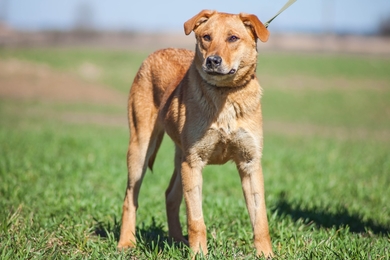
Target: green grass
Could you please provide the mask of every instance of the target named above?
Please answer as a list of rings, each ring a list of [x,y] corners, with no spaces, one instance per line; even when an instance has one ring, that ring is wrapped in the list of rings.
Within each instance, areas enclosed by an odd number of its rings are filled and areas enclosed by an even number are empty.
[[[120,51],[112,51],[108,53],[100,50],[89,50],[81,49],[77,50],[61,49],[63,50],[55,49],[25,49],[19,50],[7,49],[0,52],[0,58],[5,59],[15,58],[47,65],[55,69],[80,74],[80,69],[84,63],[93,64],[96,68],[100,70],[103,75],[99,78],[99,82],[110,86],[111,87],[122,91],[127,92],[142,61],[149,54],[145,52],[141,53]]]
[[[292,75],[304,73],[325,79],[329,76],[336,77],[340,76],[350,78],[355,78],[357,77],[361,79],[370,78],[376,78],[390,80],[390,75],[387,70],[390,66],[390,61],[388,58],[360,56],[340,55],[333,55],[325,54],[321,55],[299,54],[269,54],[260,52],[259,59],[259,74],[269,74],[280,77],[281,76]]]
[[[390,94],[390,87],[384,91],[377,91],[368,89],[362,90],[357,89],[341,90],[343,91],[332,89],[318,91],[310,89],[304,91],[288,90],[265,90],[263,105],[264,112],[266,116],[273,120],[313,124],[326,127],[327,126],[338,127],[378,129],[390,129],[390,110],[389,106]]]
[[[370,57],[330,56],[267,53],[259,57],[266,67],[259,66],[260,79],[266,77],[262,84],[265,91],[262,101],[264,110],[265,144],[263,155],[267,210],[273,247],[278,259],[390,259],[390,207],[388,201],[390,197],[390,96],[389,59]],[[138,213],[138,248],[127,252],[116,252],[116,245],[119,235],[122,202],[126,184],[126,154],[128,135],[126,127],[98,124],[70,123],[59,116],[68,111],[88,114],[97,112],[106,116],[126,114],[126,107],[90,104],[70,104],[58,102],[26,101],[0,98],[0,259],[7,259],[73,259],[188,259],[188,249],[180,245],[173,245],[168,242],[164,195],[172,170],[173,144],[165,137],[152,174],[148,172],[145,177],[140,196],[140,207]],[[208,233],[209,259],[254,259],[251,229],[237,173],[233,164],[229,163],[223,166],[207,166],[204,172],[203,207]],[[77,68],[84,62],[96,64],[103,73],[95,82],[120,91],[126,95],[133,76],[145,55],[122,51],[76,50],[51,50],[0,50],[1,59],[20,59],[48,65],[56,70],[78,74]],[[315,89],[308,83],[313,77],[328,84],[324,89]],[[355,84],[356,77],[363,82],[349,87],[338,86],[340,78]],[[296,88],[289,80],[292,75],[299,78],[303,87]],[[282,129],[267,128],[267,122],[277,122]],[[183,204],[181,211],[181,221],[185,227],[186,218]],[[364,85],[367,80],[374,84],[381,84],[380,89]],[[281,79],[292,86],[278,86]],[[48,109],[57,116],[47,117]],[[317,128],[315,132],[310,131],[311,127]]]

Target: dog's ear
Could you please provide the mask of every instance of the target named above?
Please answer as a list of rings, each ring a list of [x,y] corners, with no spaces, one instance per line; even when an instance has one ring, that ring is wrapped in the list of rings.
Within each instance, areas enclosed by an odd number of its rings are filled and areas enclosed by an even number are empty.
[[[186,35],[188,35],[194,30],[201,24],[207,21],[216,11],[206,10],[202,10],[202,11],[184,23],[184,30]]]
[[[259,38],[262,42],[266,42],[268,39],[270,34],[268,30],[260,20],[255,15],[243,13],[240,13],[239,16],[245,26],[249,26],[254,33],[255,37]]]

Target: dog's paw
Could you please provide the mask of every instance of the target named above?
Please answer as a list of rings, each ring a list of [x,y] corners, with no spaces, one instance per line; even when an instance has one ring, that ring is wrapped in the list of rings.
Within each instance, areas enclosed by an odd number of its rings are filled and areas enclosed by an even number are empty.
[[[135,244],[129,241],[130,242],[122,242],[120,241],[117,246],[117,250],[119,251],[123,251],[128,249],[135,248]]]

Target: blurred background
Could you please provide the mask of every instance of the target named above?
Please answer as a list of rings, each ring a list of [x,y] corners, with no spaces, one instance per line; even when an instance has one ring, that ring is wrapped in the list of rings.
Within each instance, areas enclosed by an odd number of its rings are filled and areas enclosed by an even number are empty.
[[[192,47],[194,37],[185,37],[182,28],[185,21],[203,9],[214,9],[220,11],[232,13],[246,12],[255,14],[264,22],[270,18],[285,4],[286,0],[260,1],[216,1],[200,0],[185,3],[179,0],[167,1],[157,1],[153,0],[135,1],[117,0],[111,1],[75,0],[61,1],[39,0],[30,1],[16,0],[0,0],[0,46],[78,46],[82,45],[118,48],[133,48],[154,49],[167,46]],[[379,37],[390,35],[390,0],[363,0],[359,1],[349,0],[340,1],[332,0],[299,0],[272,22],[269,28],[273,35],[265,48],[294,50],[331,51],[363,53],[370,52],[383,54],[390,52],[390,45],[388,41]]]
[[[184,36],[183,23],[203,9],[212,9],[232,13],[245,12],[255,14],[264,22],[274,16],[287,0],[199,0],[195,1],[66,0],[0,0],[0,259],[53,258],[130,259],[182,259],[181,251],[165,247],[167,239],[164,194],[172,172],[174,145],[165,137],[152,173],[146,174],[141,192],[138,216],[143,244],[129,255],[123,255],[115,249],[119,234],[122,202],[127,181],[126,154],[129,136],[127,122],[127,97],[134,77],[143,60],[154,50],[165,47],[195,48],[194,35]],[[264,125],[264,148],[262,162],[271,235],[275,252],[282,259],[359,259],[382,259],[389,255],[390,211],[388,200],[390,196],[390,0],[298,0],[270,24],[270,40],[259,44],[257,76],[265,93],[261,100]],[[252,252],[250,226],[236,169],[232,164],[217,167],[211,166],[204,170],[204,203],[206,223],[210,224],[211,250],[220,259],[247,259]],[[185,224],[185,207],[181,207],[181,222]]]

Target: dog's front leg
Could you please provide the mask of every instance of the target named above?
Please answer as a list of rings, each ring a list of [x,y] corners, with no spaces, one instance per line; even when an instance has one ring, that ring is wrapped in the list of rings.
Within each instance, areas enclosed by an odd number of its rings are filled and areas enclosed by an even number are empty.
[[[198,166],[197,167],[191,166],[188,162],[184,161],[182,164],[181,174],[182,178],[183,189],[186,206],[187,216],[187,220],[189,243],[190,247],[195,254],[202,252],[205,256],[207,254],[206,229],[203,216],[202,207],[202,168]]]
[[[244,194],[254,234],[254,244],[258,255],[263,255],[266,257],[272,257],[273,255],[271,242],[269,233],[264,192],[264,184],[262,170],[259,162],[252,161],[238,164],[238,168],[240,175]]]

